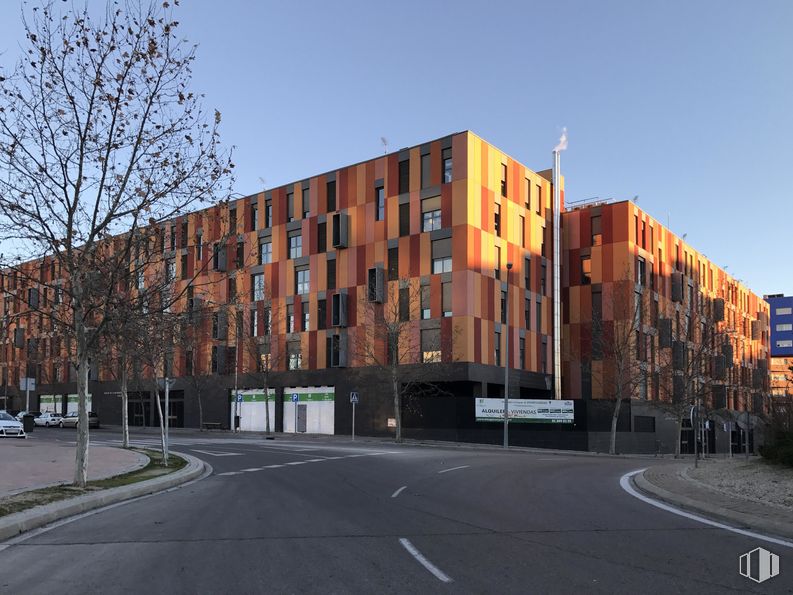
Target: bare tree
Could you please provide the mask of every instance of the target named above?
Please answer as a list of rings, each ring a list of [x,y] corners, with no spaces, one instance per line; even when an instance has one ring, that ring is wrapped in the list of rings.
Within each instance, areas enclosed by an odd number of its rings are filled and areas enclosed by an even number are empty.
[[[80,419],[74,484],[85,486],[88,449],[88,429],[86,403],[89,359],[113,314],[118,284],[129,271],[127,266],[137,230],[151,221],[169,220],[194,204],[213,199],[228,178],[231,164],[218,150],[219,112],[208,122],[198,97],[189,88],[196,49],[178,38],[169,3],[144,5],[108,3],[104,17],[96,21],[86,9],[61,13],[54,2],[33,10],[25,24],[27,47],[14,72],[0,75],[0,238],[11,257],[7,264],[15,267],[24,260],[49,256],[57,262],[63,282],[65,314],[58,323],[74,339]],[[109,245],[108,238],[126,232],[125,241]]]
[[[393,401],[395,425],[395,441],[402,442],[402,413],[405,396],[429,393],[443,393],[438,384],[440,378],[438,366],[454,360],[453,345],[457,330],[452,328],[448,333],[442,332],[442,323],[421,328],[420,321],[424,307],[429,310],[429,286],[421,286],[418,279],[403,278],[396,282],[386,284],[383,279],[371,284],[360,298],[358,308],[359,333],[351,340],[351,352],[357,363],[377,368],[389,384]]]
[[[272,380],[273,374],[285,366],[286,350],[281,348],[272,332],[272,328],[278,328],[281,317],[279,310],[275,307],[268,287],[258,289],[260,292],[250,308],[244,309],[240,308],[235,310],[239,316],[244,316],[244,323],[235,326],[242,331],[241,336],[237,338],[237,343],[241,345],[246,360],[254,363],[242,371],[259,386],[263,388],[265,404],[265,432],[269,435],[271,431],[271,423],[269,407],[270,391],[273,384]]]

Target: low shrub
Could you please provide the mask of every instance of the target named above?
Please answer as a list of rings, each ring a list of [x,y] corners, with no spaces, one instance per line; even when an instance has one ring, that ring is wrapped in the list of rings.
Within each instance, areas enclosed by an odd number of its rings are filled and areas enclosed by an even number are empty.
[[[760,454],[765,458],[770,461],[787,465],[793,467],[793,432],[779,432],[769,444],[765,445],[760,448]]]

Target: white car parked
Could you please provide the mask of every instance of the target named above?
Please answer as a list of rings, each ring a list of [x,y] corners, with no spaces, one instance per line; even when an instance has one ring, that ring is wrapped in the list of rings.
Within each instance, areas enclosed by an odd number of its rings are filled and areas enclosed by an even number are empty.
[[[0,411],[0,436],[11,436],[21,438],[26,438],[22,423],[18,421],[5,411]]]
[[[62,416],[56,413],[48,412],[42,412],[39,416],[34,418],[34,425],[39,426],[50,427],[54,427],[59,425],[62,419]]]

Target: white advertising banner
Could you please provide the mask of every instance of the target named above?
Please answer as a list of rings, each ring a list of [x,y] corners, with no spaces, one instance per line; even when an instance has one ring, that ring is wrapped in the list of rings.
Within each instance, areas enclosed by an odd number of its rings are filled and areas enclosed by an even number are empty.
[[[67,413],[77,412],[79,404],[79,394],[67,394]],[[86,395],[86,408],[88,412],[92,411],[92,396],[90,393]]]
[[[543,400],[521,399],[509,399],[509,417],[510,423],[557,423],[572,424],[574,420],[574,405],[572,400]],[[504,416],[504,400],[497,398],[475,398],[475,416],[477,422],[503,422]]]

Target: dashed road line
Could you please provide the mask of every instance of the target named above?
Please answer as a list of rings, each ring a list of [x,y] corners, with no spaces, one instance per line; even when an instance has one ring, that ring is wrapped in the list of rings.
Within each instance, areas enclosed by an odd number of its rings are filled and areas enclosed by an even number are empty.
[[[399,488],[391,495],[391,498],[396,498],[402,491],[406,489],[407,486],[403,486]]]
[[[433,564],[417,550],[413,544],[407,538],[400,538],[399,541],[402,546],[426,569],[442,582],[447,583],[454,582],[451,578]]]
[[[463,465],[461,466],[455,467],[438,471],[438,474],[448,473],[449,472],[466,468],[470,467],[470,465]]]

